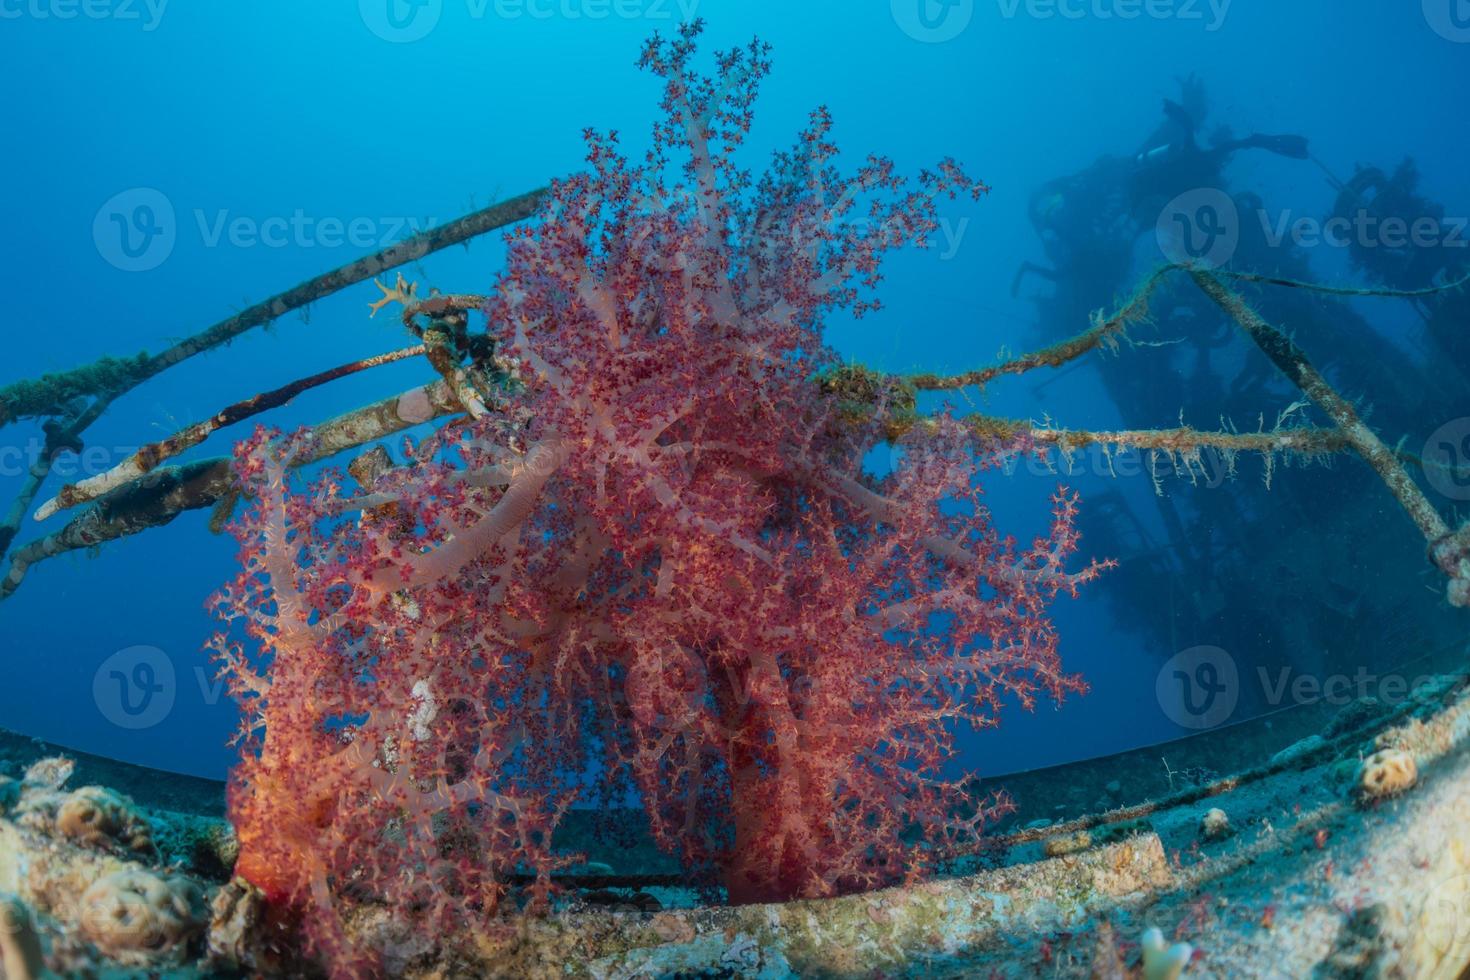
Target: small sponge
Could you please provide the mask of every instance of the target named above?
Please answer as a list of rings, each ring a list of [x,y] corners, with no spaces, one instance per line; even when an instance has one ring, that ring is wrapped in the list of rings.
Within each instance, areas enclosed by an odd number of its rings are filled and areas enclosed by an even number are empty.
[[[1418,779],[1417,765],[1412,754],[1401,749],[1384,749],[1368,757],[1359,769],[1357,788],[1359,796],[1364,802],[1371,802],[1399,794],[1413,787]]]
[[[1146,980],[1177,980],[1193,957],[1194,948],[1185,942],[1169,946],[1159,928],[1149,928],[1142,937],[1143,960],[1142,977]]]
[[[1213,841],[1221,840],[1231,836],[1234,832],[1227,813],[1219,808],[1212,808],[1202,816],[1199,826],[1200,836],[1206,840]]]

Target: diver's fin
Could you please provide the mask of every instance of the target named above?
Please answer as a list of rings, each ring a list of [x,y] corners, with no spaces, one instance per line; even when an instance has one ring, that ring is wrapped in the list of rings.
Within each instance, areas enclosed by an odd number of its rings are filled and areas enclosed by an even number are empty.
[[[1308,138],[1295,135],[1272,135],[1254,134],[1242,143],[1246,146],[1260,148],[1293,159],[1309,159]]]

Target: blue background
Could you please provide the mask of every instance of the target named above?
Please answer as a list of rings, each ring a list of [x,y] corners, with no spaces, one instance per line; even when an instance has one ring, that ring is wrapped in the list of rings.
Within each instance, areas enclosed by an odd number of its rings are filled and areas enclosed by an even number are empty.
[[[0,122],[7,136],[0,164],[6,350],[0,382],[71,367],[102,354],[159,348],[280,290],[374,249],[297,239],[280,246],[210,241],[199,225],[234,218],[368,219],[381,235],[405,219],[431,225],[581,167],[583,127],[618,128],[636,151],[657,114],[658,82],[633,65],[651,30],[673,31],[678,0],[557,0],[528,6],[445,0],[427,37],[398,44],[372,32],[373,4],[264,0],[166,5],[157,21],[143,4],[97,2],[90,16],[65,0],[0,0]],[[928,44],[906,33],[888,0],[698,0],[710,50],[760,36],[774,45],[775,72],[765,85],[746,161],[757,168],[768,151],[788,144],[814,104],[830,106],[846,154],[889,153],[908,174],[951,153],[995,188],[985,201],[948,212],[959,247],[898,256],[889,266],[882,313],[860,322],[835,318],[828,338],[842,354],[888,370],[965,368],[1024,347],[1033,310],[1008,292],[1018,262],[1040,256],[1024,205],[1036,183],[1083,168],[1103,152],[1128,152],[1158,123],[1160,98],[1177,94],[1175,78],[1195,71],[1209,83],[1216,122],[1244,131],[1306,132],[1319,159],[1344,172],[1357,160],[1392,164],[1409,152],[1420,162],[1426,192],[1460,213],[1470,205],[1463,102],[1470,48],[1433,32],[1418,3],[1238,0],[1217,24],[1208,5],[1180,0],[1169,17],[1118,18],[1121,3],[1062,4],[1082,17],[1036,16],[1053,6],[979,2],[955,38]],[[233,542],[206,534],[204,514],[189,514],[160,531],[38,566],[15,598],[0,605],[0,725],[93,752],[214,777],[227,768],[234,710],[212,687],[201,644],[214,627],[202,603],[231,573]],[[347,360],[406,344],[393,318],[366,319],[374,288],[365,283],[178,368],[122,398],[89,434],[89,444],[120,454],[236,400]],[[972,742],[974,765],[989,773],[1010,771],[1159,741],[1178,733],[1154,701],[1154,677],[1163,656],[1112,628],[1099,598],[1106,580],[1059,609],[1065,661],[1094,683],[1091,697],[1020,715]],[[110,655],[137,644],[160,648],[175,668],[174,707],[160,723],[139,731],[114,726],[93,699],[93,675]],[[159,190],[175,208],[177,243],[164,263],[145,273],[118,270],[94,238],[93,222],[104,202],[135,187]],[[1038,395],[1030,378],[994,386],[988,409],[1089,427],[1175,424],[1175,418],[1121,420],[1085,367]],[[1232,165],[1233,183],[1311,216],[1330,211],[1332,192],[1315,166],[1256,154]],[[282,426],[320,419],[422,380],[425,366],[406,363],[312,392],[268,419]],[[504,253],[497,237],[430,257],[408,277],[461,292],[487,289]],[[992,495],[1003,525],[1025,533],[1039,527],[1036,501],[1052,480],[998,480]],[[1320,248],[1312,260],[1324,279],[1345,274],[1342,254]],[[0,431],[0,446],[24,449],[34,430],[16,425]],[[21,478],[12,461],[0,476],[6,502]],[[229,434],[201,450],[227,452]]]

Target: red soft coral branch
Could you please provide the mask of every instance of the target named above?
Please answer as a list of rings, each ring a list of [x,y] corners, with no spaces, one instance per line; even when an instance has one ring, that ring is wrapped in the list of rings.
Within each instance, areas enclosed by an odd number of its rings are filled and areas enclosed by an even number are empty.
[[[554,184],[541,221],[510,236],[507,264],[485,309],[492,336],[521,374],[509,407],[408,447],[407,461],[346,497],[332,474],[305,490],[286,486],[284,460],[293,443],[265,434],[240,448],[239,473],[257,503],[238,527],[245,569],[219,605],[246,628],[259,657],[228,636],[219,643],[252,748],[233,779],[232,814],[242,832],[242,873],[303,908],[321,946],[340,944],[343,905],[385,900],[434,922],[473,923],[494,912],[513,873],[550,874],[554,818],[575,792],[615,800],[626,781],[636,787],[658,843],[722,882],[735,902],[823,895],[911,878],[937,849],[975,836],[1006,802],[974,799],[967,781],[947,777],[958,729],[993,725],[1002,705],[1083,690],[1062,668],[1046,606],[1099,571],[1067,572],[1077,542],[1075,498],[1059,491],[1050,533],[1023,551],[994,531],[976,477],[1027,446],[983,446],[945,418],[904,441],[899,469],[877,483],[862,474],[862,457],[878,434],[837,420],[817,378],[839,362],[821,341],[822,318],[836,308],[871,309],[882,256],[934,232],[941,199],[985,192],[951,160],[907,183],[883,157],[841,175],[825,110],[757,183],[733,164],[768,60],[761,44],[720,55],[713,79],[691,71],[698,24],[646,47],[642,63],[666,80],[664,122],[641,165],[622,156],[615,135],[588,134],[590,170]]]

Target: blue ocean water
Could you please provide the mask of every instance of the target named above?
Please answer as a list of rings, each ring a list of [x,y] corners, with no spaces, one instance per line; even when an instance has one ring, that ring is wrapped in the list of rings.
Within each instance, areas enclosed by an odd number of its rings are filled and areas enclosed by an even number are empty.
[[[1470,209],[1469,140],[1458,95],[1470,73],[1470,19],[1461,0],[1386,5],[1185,0],[811,0],[798,4],[721,0],[444,0],[189,5],[158,0],[0,0],[0,72],[7,151],[0,159],[8,339],[0,383],[170,343],[249,304],[420,229],[580,168],[582,128],[617,129],[635,150],[657,116],[658,82],[633,66],[644,38],[693,14],[708,20],[707,47],[728,47],[757,35],[772,44],[776,70],[764,87],[746,159],[752,168],[789,141],[816,104],[830,107],[845,154],[887,153],[908,173],[953,154],[994,188],[982,203],[954,207],[934,250],[901,254],[888,265],[883,312],[860,321],[834,317],[827,336],[843,355],[889,371],[965,369],[1035,345],[1049,330],[1013,281],[1021,261],[1044,261],[1027,203],[1042,181],[1083,170],[1102,154],[1133,155],[1190,73],[1205,81],[1213,110],[1203,130],[1305,134],[1317,161],[1344,178],[1358,161],[1390,168],[1412,154],[1426,195],[1445,204],[1447,223]],[[188,514],[163,529],[38,566],[0,610],[0,726],[80,749],[179,771],[220,777],[230,762],[234,711],[200,649],[214,625],[202,604],[231,573],[234,543],[205,531],[206,515]],[[1119,623],[1119,601],[1149,613],[1159,595],[1122,595],[1128,579],[1102,581],[1056,611],[1065,661],[1093,683],[1089,697],[1010,716],[969,744],[977,769],[1004,773],[1161,741],[1184,732],[1156,696],[1160,664],[1205,636],[1166,638]],[[172,370],[119,400],[87,437],[109,460],[258,391],[406,342],[393,320],[365,316],[376,291],[364,283]],[[1109,394],[1093,361],[1057,380],[1009,379],[988,390],[985,410],[1095,429],[1217,423],[1218,405],[1173,402],[1146,418],[1127,413]],[[1227,170],[1232,190],[1256,192],[1274,215],[1324,216],[1336,196],[1321,165],[1267,154],[1240,155]],[[320,419],[421,381],[423,365],[403,363],[308,393],[266,419],[282,428]],[[407,275],[453,291],[488,288],[504,250],[494,236],[427,258]],[[1024,474],[991,485],[991,502],[1005,527],[1039,531],[1051,477]],[[1067,480],[1087,498],[1114,490],[1153,527],[1148,476],[1111,478],[1087,471]],[[0,495],[16,493],[40,431],[21,424],[0,432]],[[162,652],[152,689],[113,687],[109,658],[138,646]],[[1357,307],[1388,343],[1413,352],[1414,317],[1401,305],[1366,301]],[[1269,498],[1286,514],[1310,513],[1323,483],[1297,484],[1292,470],[1277,474]],[[1419,573],[1411,529],[1400,551],[1371,557],[1359,573]],[[1306,248],[1315,279],[1351,280],[1344,248]],[[168,708],[135,725],[118,698],[167,697]],[[1448,405],[1408,433],[1419,442],[1468,407]],[[160,225],[117,227],[112,214],[136,215],[144,202]],[[1346,541],[1353,529],[1324,521],[1314,534]],[[1161,259],[1145,240],[1137,258],[1140,275]],[[139,235],[166,229],[162,258]],[[1237,608],[1234,619],[1271,618],[1273,610]],[[1242,461],[1241,482],[1260,481],[1257,463]],[[1371,365],[1359,397],[1374,402]],[[228,433],[200,453],[226,452]],[[1384,497],[1383,521],[1401,520]]]

